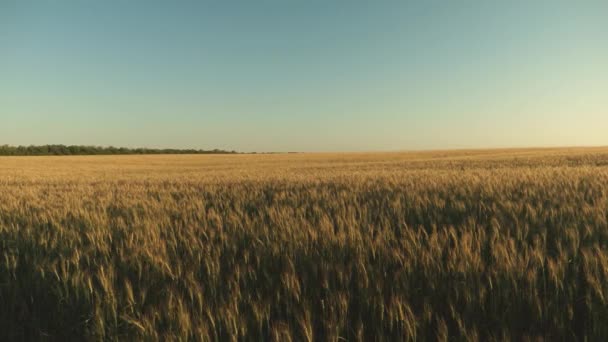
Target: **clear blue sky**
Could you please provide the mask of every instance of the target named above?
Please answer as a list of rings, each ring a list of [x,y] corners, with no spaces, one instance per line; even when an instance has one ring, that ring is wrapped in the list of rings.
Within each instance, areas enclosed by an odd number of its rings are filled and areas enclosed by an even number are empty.
[[[512,146],[608,145],[608,1],[366,1],[38,1],[0,0],[0,144],[41,144],[52,143],[125,146],[220,148],[248,151],[337,151],[392,150]]]

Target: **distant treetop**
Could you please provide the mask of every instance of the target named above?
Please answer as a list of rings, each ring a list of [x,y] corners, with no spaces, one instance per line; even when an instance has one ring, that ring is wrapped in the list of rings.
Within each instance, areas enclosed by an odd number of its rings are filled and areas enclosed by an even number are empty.
[[[228,151],[216,149],[212,150],[182,149],[163,149],[111,147],[69,145],[71,146],[61,145],[21,146],[0,145],[0,156],[37,156],[60,155],[126,155],[149,154],[235,154],[238,152],[232,151]]]

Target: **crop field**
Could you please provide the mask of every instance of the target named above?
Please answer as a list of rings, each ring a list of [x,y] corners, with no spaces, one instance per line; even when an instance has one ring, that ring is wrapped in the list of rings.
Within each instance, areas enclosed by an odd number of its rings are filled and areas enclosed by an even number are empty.
[[[42,340],[309,341],[528,341],[608,341],[608,148],[571,148],[417,152],[397,153],[34,157],[0,157],[0,341]]]

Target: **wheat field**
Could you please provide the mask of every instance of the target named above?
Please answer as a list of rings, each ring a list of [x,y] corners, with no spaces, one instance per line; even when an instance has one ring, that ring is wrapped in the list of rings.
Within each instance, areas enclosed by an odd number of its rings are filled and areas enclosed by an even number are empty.
[[[65,157],[0,157],[0,341],[43,340],[306,341],[411,341],[608,340],[608,148],[567,148],[334,154],[95,156]]]

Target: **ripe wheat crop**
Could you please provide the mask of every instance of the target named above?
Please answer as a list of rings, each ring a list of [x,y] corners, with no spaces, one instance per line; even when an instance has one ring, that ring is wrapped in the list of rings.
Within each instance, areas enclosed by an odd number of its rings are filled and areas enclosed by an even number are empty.
[[[0,157],[0,340],[114,340],[289,341],[582,340],[608,340],[608,149],[578,149],[573,148],[400,153],[161,156]]]

